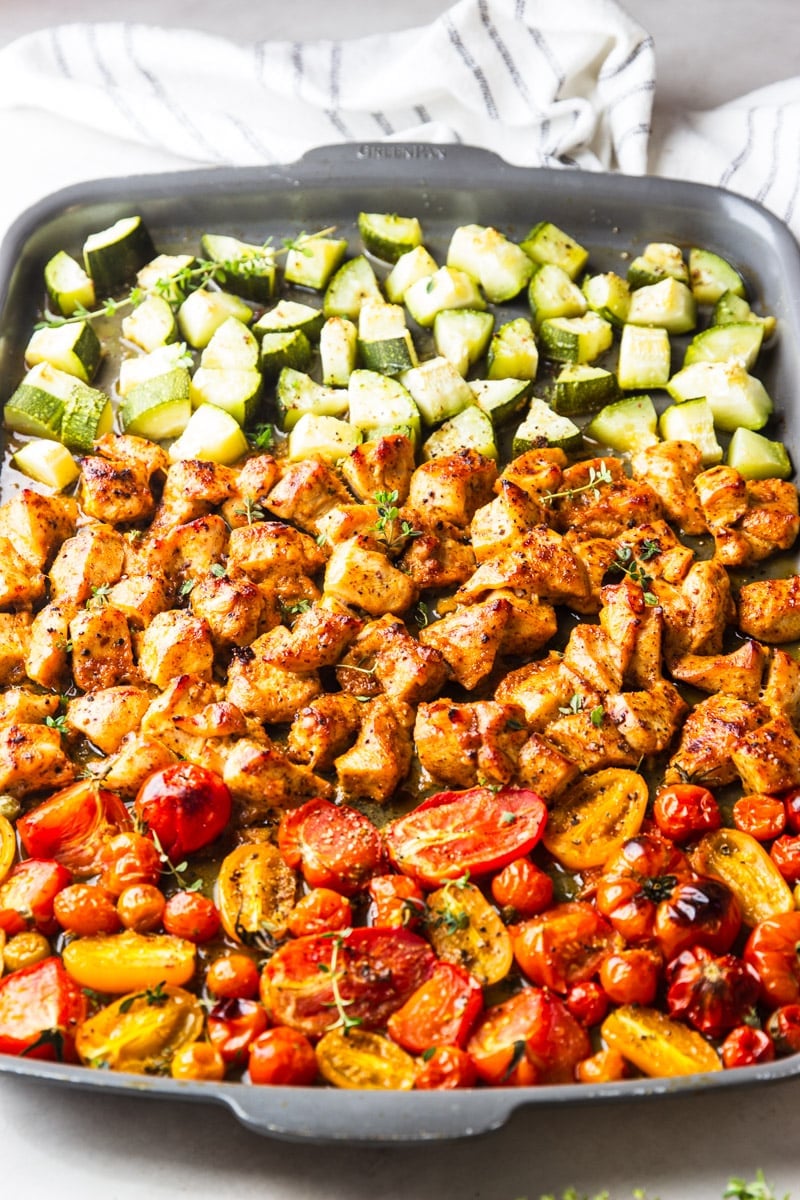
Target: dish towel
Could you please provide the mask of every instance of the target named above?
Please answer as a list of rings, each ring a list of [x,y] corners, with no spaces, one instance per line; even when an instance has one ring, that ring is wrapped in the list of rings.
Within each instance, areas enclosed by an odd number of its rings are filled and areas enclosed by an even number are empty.
[[[655,85],[654,46],[648,34],[613,0],[460,0],[425,27],[343,41],[267,42],[243,45],[192,30],[172,30],[128,23],[70,24],[31,33],[0,50],[0,145],[13,141],[13,183],[0,198],[0,228],[33,200],[63,184],[105,175],[195,166],[292,162],[312,146],[344,141],[464,142],[489,148],[514,164],[661,174],[726,186],[760,200],[800,232],[800,78],[768,88],[708,113],[686,113],[652,143],[651,116]]]

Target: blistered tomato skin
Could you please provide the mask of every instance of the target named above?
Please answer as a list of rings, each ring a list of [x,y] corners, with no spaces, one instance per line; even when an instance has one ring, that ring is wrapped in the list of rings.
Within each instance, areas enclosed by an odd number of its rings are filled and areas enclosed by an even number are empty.
[[[29,858],[16,865],[0,887],[0,929],[10,936],[28,929],[34,929],[46,935],[54,934],[60,928],[54,914],[54,905],[57,894],[71,883],[72,877],[67,868],[53,860]]]
[[[473,1061],[468,1053],[456,1046],[438,1046],[423,1056],[418,1066],[414,1086],[416,1090],[453,1090],[473,1087],[477,1082],[477,1071]]]
[[[220,916],[213,902],[198,892],[180,891],[170,896],[165,905],[163,915],[163,923],[166,932],[197,944],[209,941],[216,936],[220,928]]]
[[[658,904],[669,897],[678,882],[690,879],[692,874],[689,863],[684,854],[668,839],[656,832],[643,832],[625,842],[618,852],[606,865],[597,883],[595,901],[597,908],[630,944],[653,939]]]
[[[724,1067],[730,1069],[774,1061],[776,1052],[773,1040],[766,1031],[747,1025],[740,1025],[731,1030],[726,1037],[721,1047],[721,1054]]]
[[[23,1054],[38,1058],[75,1061],[75,1035],[87,1012],[86,996],[67,974],[60,959],[49,957],[4,976],[0,981],[0,1053],[16,1055]]]
[[[383,847],[379,832],[374,824],[355,809],[347,806],[338,806],[324,799],[314,799],[297,808],[284,813],[278,831],[278,847],[289,866],[300,869],[309,886],[330,888],[350,897],[363,889],[370,877],[383,869]]]
[[[605,918],[586,902],[574,901],[555,906],[546,912],[514,927],[512,933],[514,955],[522,971],[534,983],[565,995],[573,985],[594,978],[608,954],[622,947],[622,940]]]
[[[317,1059],[311,1042],[301,1032],[285,1027],[275,1027],[260,1034],[249,1046],[248,1069],[250,1083],[258,1085],[287,1086],[311,1086],[318,1077]]]
[[[790,1003],[779,1007],[772,1012],[767,1021],[766,1030],[772,1040],[777,1055],[783,1057],[800,1051],[800,1004]]]
[[[124,831],[110,838],[104,845],[100,860],[100,883],[108,892],[119,897],[126,888],[139,884],[156,885],[162,873],[163,865],[160,854],[151,838],[134,831]]]
[[[171,1078],[183,1080],[219,1082],[225,1077],[226,1065],[219,1051],[208,1042],[196,1041],[180,1048],[173,1055],[170,1066]]]
[[[790,886],[800,882],[800,835],[784,835],[776,838],[772,845],[770,851],[770,856],[780,873]]]
[[[588,1028],[598,1024],[604,1019],[609,1007],[609,998],[600,983],[590,980],[572,985],[566,995],[565,1002],[571,1014],[583,1025]]]
[[[733,804],[732,814],[733,822],[737,829],[748,834],[759,841],[768,841],[780,836],[784,831],[787,819],[786,806],[780,798],[774,796],[753,794],[742,797]]]
[[[512,919],[522,919],[538,915],[552,903],[554,887],[552,879],[526,856],[514,860],[503,868],[491,881],[492,898],[503,909],[513,915]]]
[[[477,979],[455,964],[441,962],[435,966],[430,976],[388,1020],[387,1029],[392,1039],[412,1054],[421,1054],[437,1046],[449,1045],[464,1046],[473,1026],[483,1009],[483,990]]]
[[[184,762],[167,767],[149,776],[137,794],[135,808],[137,817],[147,830],[156,836],[164,852],[173,863],[213,842],[225,829],[230,819],[232,807],[231,794],[223,780],[211,770],[188,762]]]
[[[51,796],[17,821],[17,831],[28,856],[40,858],[52,858],[67,868],[75,878],[82,879],[94,875],[100,866],[107,842],[119,832],[130,828],[130,817],[122,800],[114,793],[87,779],[74,784]]]
[[[262,1005],[255,1000],[230,998],[219,1001],[210,1011],[207,1018],[207,1031],[210,1042],[218,1051],[226,1064],[243,1064],[247,1059],[250,1046],[267,1028],[269,1023],[268,1016]]]
[[[465,1048],[474,1060],[479,1077],[485,1082],[494,1085],[517,1086],[540,1083],[562,1083],[572,1081],[577,1063],[589,1056],[590,1044],[586,1031],[575,1019],[561,1000],[544,989],[532,987],[521,990],[508,1000],[486,1010]]]
[[[797,950],[800,943],[800,912],[793,911],[762,921],[752,931],[744,949],[744,958],[757,972],[761,981],[762,997],[771,1007],[800,1004],[800,955]]]
[[[231,952],[217,957],[210,963],[206,975],[206,988],[210,995],[219,999],[254,999],[259,994],[259,970],[253,959],[243,953]]]
[[[668,987],[667,1002],[670,1015],[686,1020],[707,1037],[718,1038],[744,1021],[757,1002],[760,990],[760,979],[755,969],[739,957],[729,954],[716,957],[704,947],[698,946],[684,951],[668,965],[666,973]]]
[[[739,906],[732,892],[719,880],[699,878],[693,881],[679,883],[668,897],[658,905],[654,927],[654,933],[665,958],[669,960],[694,945],[701,945],[716,953],[724,953],[730,949],[741,927],[742,922]]]
[[[348,898],[329,888],[317,887],[310,891],[297,902],[289,916],[287,923],[288,930],[294,937],[341,931],[353,925],[353,908]]]
[[[413,930],[419,927],[425,915],[426,909],[425,896],[419,885],[405,875],[385,874],[372,877],[369,881],[367,890],[370,898],[368,921],[370,925],[388,928],[408,928]]]
[[[648,948],[634,947],[614,952],[608,955],[601,964],[599,971],[600,982],[608,998],[615,1004],[632,1004],[649,1005],[655,1000],[661,977],[662,963],[660,955]]]
[[[109,934],[115,932],[120,926],[120,919],[112,898],[99,886],[88,884],[72,884],[59,892],[54,901],[54,915],[62,929],[79,936],[90,936],[96,934]]]
[[[662,833],[677,843],[682,843],[703,833],[719,828],[722,823],[722,815],[716,798],[708,789],[692,784],[676,784],[662,789],[655,799],[653,813],[655,821]]]

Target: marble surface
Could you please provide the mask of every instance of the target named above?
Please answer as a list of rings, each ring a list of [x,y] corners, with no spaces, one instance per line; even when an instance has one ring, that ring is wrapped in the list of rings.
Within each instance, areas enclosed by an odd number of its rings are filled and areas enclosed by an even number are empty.
[[[222,1109],[54,1089],[40,1083],[0,1075],[0,1196],[66,1200],[217,1199],[315,1200],[538,1200],[540,1194],[573,1186],[583,1193],[608,1188],[615,1200],[627,1200],[635,1187],[645,1188],[651,1200],[719,1200],[731,1174],[751,1177],[761,1167],[780,1195],[791,1189],[800,1198],[800,1082],[645,1102],[520,1112],[501,1131],[481,1138],[439,1145],[394,1147],[293,1145],[251,1134]],[[658,72],[654,128],[665,127],[677,109],[712,107],[753,88],[797,73],[800,41],[800,7],[795,0],[628,0],[626,8],[655,36]],[[402,8],[360,0],[267,2],[232,6],[203,0],[75,0],[68,7],[56,0],[1,0],[0,45],[29,30],[65,20],[132,20],[200,28],[240,39],[334,37],[413,26],[428,20],[447,6],[435,0],[406,0]]]

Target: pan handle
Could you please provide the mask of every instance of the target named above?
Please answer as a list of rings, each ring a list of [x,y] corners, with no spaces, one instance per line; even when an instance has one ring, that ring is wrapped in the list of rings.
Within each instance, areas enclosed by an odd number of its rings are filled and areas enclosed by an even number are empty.
[[[298,162],[311,167],[334,165],[357,165],[359,171],[374,169],[384,171],[388,168],[399,170],[406,166],[410,169],[424,169],[435,164],[446,163],[456,167],[463,165],[486,171],[508,168],[509,164],[494,152],[481,147],[456,143],[394,142],[387,141],[369,142],[357,142],[353,141],[314,147],[305,152]]]

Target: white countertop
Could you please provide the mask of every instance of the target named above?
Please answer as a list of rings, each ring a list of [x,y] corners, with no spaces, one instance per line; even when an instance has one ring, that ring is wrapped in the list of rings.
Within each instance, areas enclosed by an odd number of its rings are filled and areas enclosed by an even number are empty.
[[[628,1200],[633,1188],[645,1188],[650,1200],[719,1200],[731,1175],[750,1177],[761,1167],[781,1196],[791,1188],[800,1200],[800,1082],[645,1102],[520,1112],[501,1132],[455,1143],[391,1148],[295,1145],[250,1134],[223,1109],[54,1089],[40,1083],[0,1075],[0,1197],[114,1200],[235,1197],[239,1200],[499,1200],[539,1200],[540,1194],[575,1186],[580,1193],[608,1189],[614,1200]],[[658,68],[654,129],[666,126],[674,109],[712,107],[754,88],[797,73],[800,42],[800,5],[794,0],[627,0],[627,10],[655,37]],[[68,20],[129,20],[199,28],[238,39],[340,37],[409,27],[425,22],[448,6],[440,0],[406,0],[402,8],[356,0],[300,0],[232,5],[205,0],[76,0],[67,6],[57,0],[1,0],[0,46],[23,32]],[[4,156],[8,172],[15,161]]]

